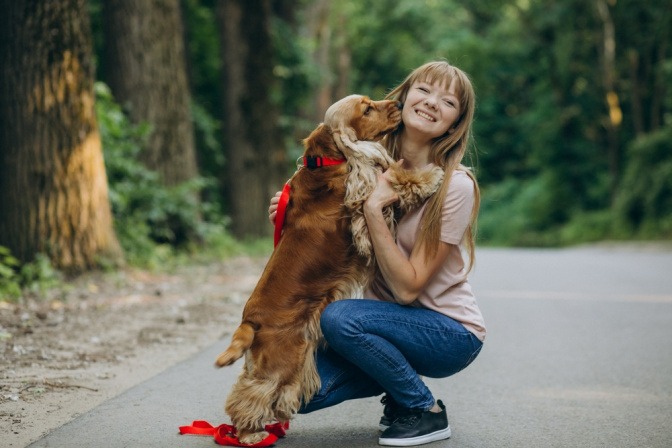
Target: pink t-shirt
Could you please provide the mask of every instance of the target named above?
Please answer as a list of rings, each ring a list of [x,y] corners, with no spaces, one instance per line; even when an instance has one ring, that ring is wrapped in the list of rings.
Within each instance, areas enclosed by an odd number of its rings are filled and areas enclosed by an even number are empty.
[[[448,191],[442,208],[442,224],[440,240],[451,245],[451,250],[444,264],[426,286],[412,306],[423,306],[446,315],[463,324],[465,328],[475,334],[482,342],[485,338],[486,332],[482,315],[467,279],[465,261],[459,246],[469,223],[474,201],[474,182],[463,170],[455,170],[452,174]],[[405,256],[409,257],[417,238],[416,234],[420,226],[420,220],[428,203],[425,203],[422,207],[406,214],[400,221],[397,227],[397,245]],[[379,274],[366,296],[389,301],[394,301],[392,294]]]

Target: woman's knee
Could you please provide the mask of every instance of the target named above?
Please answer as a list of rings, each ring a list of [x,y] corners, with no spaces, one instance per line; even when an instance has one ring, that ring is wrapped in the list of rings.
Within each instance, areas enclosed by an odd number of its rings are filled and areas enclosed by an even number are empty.
[[[350,299],[333,302],[330,304],[323,310],[320,321],[321,330],[327,342],[343,335],[347,333],[349,328],[352,328],[353,320],[352,302],[356,300]]]

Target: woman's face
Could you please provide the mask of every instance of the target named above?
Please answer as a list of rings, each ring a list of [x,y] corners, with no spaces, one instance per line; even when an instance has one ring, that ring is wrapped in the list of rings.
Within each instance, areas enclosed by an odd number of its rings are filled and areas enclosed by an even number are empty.
[[[442,136],[452,128],[460,114],[460,105],[456,90],[454,79],[447,89],[442,83],[414,82],[409,89],[402,111],[402,120],[407,132],[420,134],[429,140]]]

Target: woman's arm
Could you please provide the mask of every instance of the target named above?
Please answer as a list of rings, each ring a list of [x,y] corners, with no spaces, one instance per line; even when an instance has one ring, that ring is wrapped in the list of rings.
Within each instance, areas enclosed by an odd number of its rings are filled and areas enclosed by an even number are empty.
[[[377,262],[384,279],[399,304],[409,304],[416,300],[429,281],[448,257],[451,247],[449,243],[441,242],[435,255],[426,262],[424,248],[416,244],[409,258],[404,255],[398,247],[384,219],[382,211],[384,207],[390,205],[399,199],[391,186],[385,173],[379,174],[376,188],[364,205],[364,214],[372,241]]]

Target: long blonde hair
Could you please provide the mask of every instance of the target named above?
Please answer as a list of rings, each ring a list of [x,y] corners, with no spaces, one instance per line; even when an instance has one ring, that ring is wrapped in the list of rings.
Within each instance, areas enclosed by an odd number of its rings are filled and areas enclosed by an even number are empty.
[[[460,115],[451,129],[443,135],[433,140],[430,157],[436,165],[443,167],[445,172],[443,182],[437,191],[429,200],[421,221],[419,237],[419,242],[424,245],[426,260],[436,254],[440,239],[442,206],[448,190],[452,174],[456,170],[465,171],[474,183],[474,203],[469,224],[465,234],[467,252],[469,259],[468,273],[472,268],[475,260],[476,223],[480,204],[480,191],[475,176],[472,171],[461,163],[467,151],[472,132],[472,125],[475,107],[475,94],[470,80],[467,74],[445,61],[431,61],[417,68],[398,86],[387,95],[386,99],[393,99],[404,103],[410,88],[416,81],[430,83],[441,82],[446,88],[455,81],[456,92],[458,92],[460,104]],[[387,136],[383,142],[394,159],[398,160],[401,156],[400,138],[404,128],[403,122],[394,133]]]

